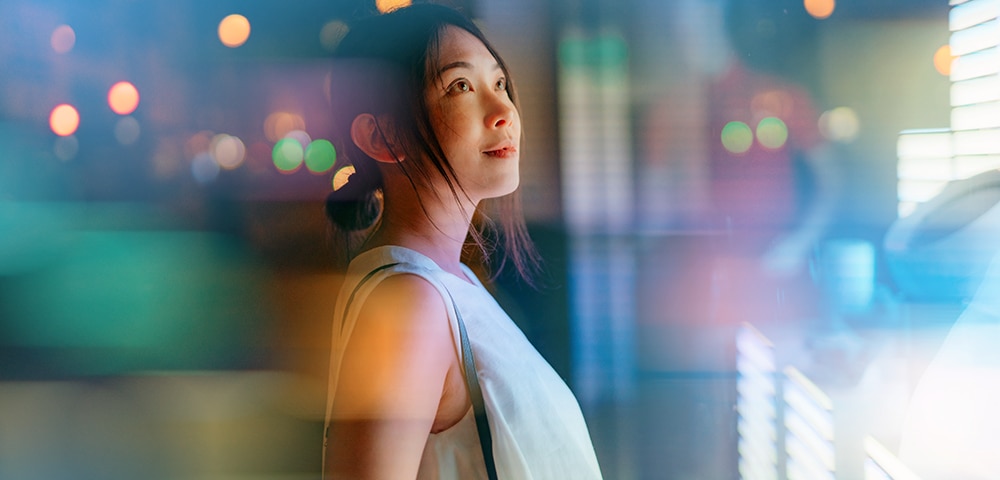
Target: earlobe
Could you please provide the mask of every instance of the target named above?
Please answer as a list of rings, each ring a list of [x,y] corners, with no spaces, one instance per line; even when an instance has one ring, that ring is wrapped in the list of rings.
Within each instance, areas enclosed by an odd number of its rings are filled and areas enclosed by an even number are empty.
[[[369,156],[379,162],[392,163],[403,160],[404,156],[398,147],[388,137],[383,126],[373,114],[364,113],[357,116],[352,122],[350,131],[352,140],[357,146]]]

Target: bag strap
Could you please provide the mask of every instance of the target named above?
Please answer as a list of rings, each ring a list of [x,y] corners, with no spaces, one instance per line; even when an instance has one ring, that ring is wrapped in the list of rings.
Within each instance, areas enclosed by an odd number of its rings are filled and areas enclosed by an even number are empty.
[[[498,480],[492,446],[492,440],[481,386],[479,382],[474,356],[463,319],[449,290],[442,284],[441,286],[447,294],[458,324],[463,362],[465,382],[468,389],[472,405],[482,452],[489,480]],[[344,310],[344,318],[348,314],[349,308],[361,286],[373,277],[377,272],[399,265],[398,262],[384,265],[376,268],[367,274],[356,286],[349,297]]]
[[[374,269],[363,277],[358,283],[347,300],[343,314],[342,319],[346,319],[350,307],[353,302],[356,295],[360,289],[361,286],[369,280],[376,274],[381,271],[399,265],[399,262],[383,265]],[[343,334],[343,330],[339,333]],[[343,324],[340,328],[343,329]]]
[[[492,440],[483,396],[477,373],[473,352],[467,335],[466,328],[456,304],[448,291],[449,298],[453,306],[457,319],[462,347],[465,378],[474,412],[480,443],[489,480],[498,480],[492,446]]]

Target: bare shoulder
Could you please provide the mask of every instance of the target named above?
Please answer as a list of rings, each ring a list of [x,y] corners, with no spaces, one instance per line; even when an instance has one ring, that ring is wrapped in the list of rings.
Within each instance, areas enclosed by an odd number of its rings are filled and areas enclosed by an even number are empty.
[[[398,274],[381,281],[363,301],[355,327],[348,342],[340,368],[340,377],[334,397],[327,451],[327,474],[333,478],[413,478],[416,474],[424,446],[433,427],[449,373],[456,361],[444,299],[434,285],[416,275]]]
[[[378,284],[364,301],[359,313],[355,334],[371,334],[390,337],[382,340],[391,340],[434,348],[443,341],[449,343],[451,338],[445,302],[439,290],[427,280],[417,275],[409,274],[398,274],[389,277]]]
[[[348,410],[362,409],[354,413],[366,416],[403,415],[434,416],[448,369],[454,362],[454,348],[444,300],[437,288],[428,281],[416,275],[398,274],[387,278],[378,284],[364,301],[346,349],[341,367],[341,383],[335,401]],[[394,404],[403,392],[411,399],[403,404]],[[426,403],[419,402],[420,397],[426,399]],[[423,404],[425,409],[414,411]]]
[[[414,274],[397,274],[389,277],[380,282],[367,297],[361,311],[361,317],[369,317],[373,315],[378,318],[383,314],[390,314],[387,319],[409,324],[415,323],[408,321],[415,318],[417,324],[441,322],[421,322],[420,314],[435,315],[446,315],[444,300],[437,288],[424,278]]]

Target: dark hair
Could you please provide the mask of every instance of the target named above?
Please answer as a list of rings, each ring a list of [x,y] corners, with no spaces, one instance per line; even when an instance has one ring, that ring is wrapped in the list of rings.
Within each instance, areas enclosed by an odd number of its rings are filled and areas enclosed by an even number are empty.
[[[397,161],[396,165],[415,187],[418,183],[429,184],[434,175],[444,178],[456,203],[466,195],[433,130],[424,93],[437,74],[434,70],[442,31],[446,26],[455,26],[468,32],[481,41],[497,61],[507,78],[507,93],[513,103],[517,105],[515,90],[505,63],[475,24],[455,9],[433,4],[419,4],[358,20],[352,24],[335,51],[331,86],[334,138],[339,153],[338,162],[345,160],[353,165],[355,172],[344,186],[331,193],[327,198],[326,211],[334,230],[344,231],[347,244],[351,233],[370,231],[380,219],[382,179],[377,163],[351,141],[350,128],[353,119],[364,112],[375,116],[378,133],[384,137],[388,134],[403,151],[395,153],[397,158],[424,159],[428,161]],[[509,261],[529,284],[533,284],[532,277],[539,267],[539,258],[528,235],[521,210],[519,194],[515,193],[483,202],[495,209],[499,226],[478,208],[469,233],[472,248],[463,249],[465,260],[479,255],[489,260],[497,242],[502,242],[504,254],[496,268],[497,275]],[[345,245],[345,257],[352,256],[349,245]]]

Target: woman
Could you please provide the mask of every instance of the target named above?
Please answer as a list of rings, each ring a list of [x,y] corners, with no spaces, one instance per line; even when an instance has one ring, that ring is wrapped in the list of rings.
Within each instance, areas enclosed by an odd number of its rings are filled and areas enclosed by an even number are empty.
[[[468,237],[486,253],[484,234],[471,226],[484,200],[499,199],[506,203],[499,233],[508,259],[524,276],[536,260],[512,195],[518,186],[521,124],[507,67],[471,21],[449,8],[422,4],[356,22],[338,47],[331,86],[333,108],[342,140],[337,148],[356,168],[346,185],[331,194],[326,208],[337,232],[359,232],[334,320],[323,473],[329,478],[486,478],[486,456],[493,457],[500,479],[590,479],[601,475],[583,417],[573,394],[506,315],[461,258]],[[474,359],[492,447],[482,447],[471,402],[479,397],[464,375],[467,360]],[[463,326],[473,355],[462,353]]]

